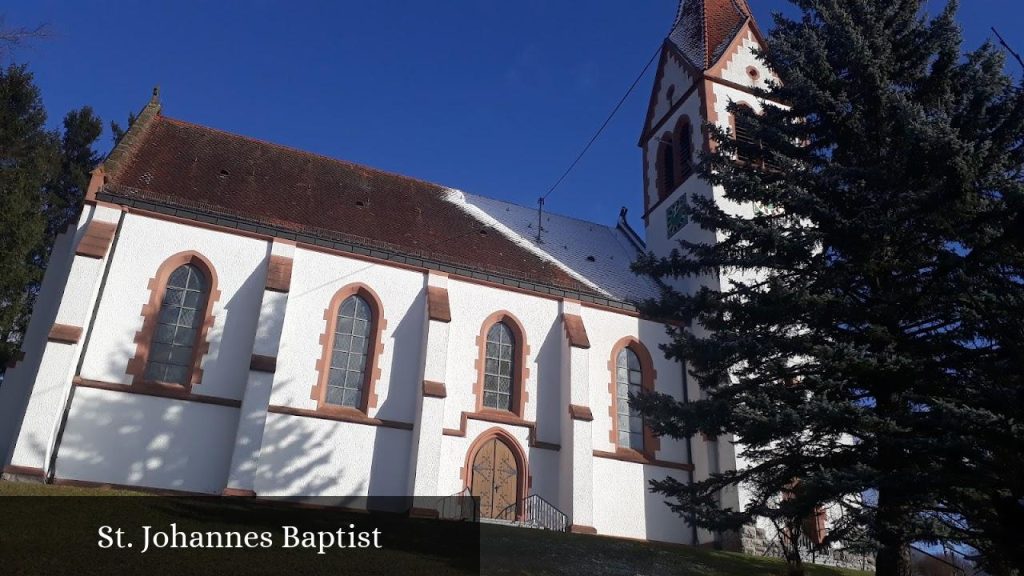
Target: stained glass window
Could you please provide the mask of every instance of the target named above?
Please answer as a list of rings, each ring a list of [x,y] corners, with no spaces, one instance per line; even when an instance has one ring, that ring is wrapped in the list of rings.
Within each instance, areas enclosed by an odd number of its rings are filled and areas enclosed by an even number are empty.
[[[515,343],[511,329],[503,321],[493,325],[488,331],[486,341],[483,394],[483,407],[505,410],[512,410],[512,395]]]
[[[372,323],[372,316],[370,307],[366,300],[356,294],[345,299],[339,308],[335,327],[325,401],[329,404],[361,408],[366,378],[366,370]]]
[[[207,280],[199,268],[191,264],[185,264],[174,270],[169,277],[159,312],[155,332],[150,344],[145,375],[146,380],[187,385],[191,377],[197,335],[203,322],[208,290]]]
[[[616,364],[616,382],[617,394],[616,403],[618,442],[619,447],[630,448],[639,451],[643,451],[643,419],[639,412],[629,406],[629,393],[637,394],[642,391],[642,368],[638,357],[634,351],[629,348],[625,348],[618,353]]]

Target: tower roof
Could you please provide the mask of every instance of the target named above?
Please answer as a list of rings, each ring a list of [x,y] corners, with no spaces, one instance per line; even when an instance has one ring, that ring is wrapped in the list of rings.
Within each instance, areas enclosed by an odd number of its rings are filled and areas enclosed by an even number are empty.
[[[681,0],[673,26],[668,39],[694,66],[701,70],[707,70],[718,60],[747,20],[753,17],[746,0]]]

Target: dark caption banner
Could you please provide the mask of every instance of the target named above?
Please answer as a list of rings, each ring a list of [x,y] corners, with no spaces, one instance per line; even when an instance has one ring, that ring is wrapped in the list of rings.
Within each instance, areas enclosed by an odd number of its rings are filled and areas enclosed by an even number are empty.
[[[473,498],[330,498],[272,499],[160,496],[67,496],[46,497],[0,497],[0,574],[144,574],[148,576],[198,574],[308,574],[467,575],[480,573],[480,531],[475,516],[476,504]]]

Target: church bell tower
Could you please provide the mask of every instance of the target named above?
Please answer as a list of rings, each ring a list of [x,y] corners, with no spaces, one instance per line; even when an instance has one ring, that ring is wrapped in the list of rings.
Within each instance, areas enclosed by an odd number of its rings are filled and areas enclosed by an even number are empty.
[[[755,88],[767,88],[767,82],[776,80],[773,74],[754,54],[766,44],[746,0],[682,0],[671,28],[663,43],[659,63],[639,144],[643,151],[644,197],[644,220],[646,247],[658,256],[669,256],[682,240],[698,243],[715,243],[716,232],[701,229],[686,218],[688,204],[693,197],[709,198],[729,214],[753,217],[753,206],[728,201],[721,187],[711,185],[695,172],[701,153],[711,150],[714,145],[705,127],[712,124],[734,134],[735,121],[728,109],[732,102],[748,106],[757,114],[767,103],[755,95]],[[713,473],[745,466],[741,446],[734,444],[729,437],[713,438],[704,437],[693,441],[694,480],[703,480]],[[735,276],[727,273],[712,277],[676,279],[673,287],[683,293],[693,293],[702,285],[721,290],[728,290]],[[746,507],[751,499],[743,486],[722,492],[720,499],[723,507],[739,510]],[[717,541],[721,536],[699,529],[698,540],[701,544]],[[741,539],[731,538],[730,543],[718,542],[730,548],[742,547]],[[690,326],[697,333],[703,329],[698,326]]]
[[[647,247],[659,256],[668,256],[682,238],[692,241],[714,241],[714,235],[689,222],[685,215],[686,202],[695,195],[713,198],[729,210],[744,210],[739,206],[728,206],[721,193],[697,175],[695,171],[701,153],[713,145],[704,127],[707,122],[730,130],[734,123],[726,108],[733,101],[749,105],[757,112],[762,106],[751,90],[755,87],[763,87],[772,74],[754,55],[754,50],[764,45],[763,37],[745,0],[682,0],[671,28],[663,43],[653,88],[639,143],[643,153],[645,239]],[[682,279],[677,289],[688,291],[696,288],[695,279]]]

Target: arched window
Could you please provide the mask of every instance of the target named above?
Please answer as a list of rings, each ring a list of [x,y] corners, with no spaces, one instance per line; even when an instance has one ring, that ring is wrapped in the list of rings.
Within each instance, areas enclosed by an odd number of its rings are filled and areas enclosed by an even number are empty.
[[[757,159],[753,149],[760,146],[755,137],[755,130],[749,116],[754,113],[749,106],[743,105],[744,113],[733,114],[734,130],[734,136],[738,145],[737,156],[737,160],[748,163]]]
[[[375,385],[380,376],[379,357],[382,351],[382,333],[386,323],[382,316],[380,300],[372,290],[361,284],[354,284],[341,289],[336,293],[324,314],[326,329],[321,337],[322,353],[317,365],[319,376],[318,385],[313,389],[312,396],[321,410],[352,413],[354,409],[365,414],[377,404]]]
[[[677,183],[676,176],[676,161],[671,134],[666,134],[661,139],[659,143],[657,161],[657,180],[658,184],[659,200],[663,200],[669,196],[675,188]]]
[[[645,457],[653,459],[660,446],[660,441],[645,424],[643,417],[629,405],[629,395],[654,391],[654,382],[656,375],[650,353],[635,337],[624,337],[613,346],[609,367],[611,371],[611,380],[609,388],[611,393],[611,405],[609,411],[611,418],[610,440],[618,452],[639,453]]]
[[[168,279],[157,318],[156,329],[151,341],[144,376],[145,380],[185,385],[191,378],[197,337],[202,323],[209,292],[209,282],[201,270],[193,264],[185,264],[173,270]]]
[[[685,116],[678,122],[675,133],[675,140],[679,165],[679,183],[685,182],[693,172],[693,166],[692,125],[688,117]]]
[[[362,399],[366,382],[366,362],[371,334],[372,317],[369,304],[361,296],[354,294],[345,299],[339,308],[335,324],[325,402],[329,404],[358,408],[362,406]]]
[[[477,410],[493,410],[511,412],[514,416],[522,417],[527,397],[525,386],[529,372],[526,365],[529,348],[526,343],[525,333],[520,322],[508,312],[501,311],[493,314],[484,321],[477,343],[479,348],[479,355],[477,363],[478,377],[474,392],[477,398]]]
[[[515,341],[511,329],[503,322],[497,322],[489,329],[487,334],[485,356],[483,407],[488,408],[512,411],[512,395],[515,353]]]
[[[212,310],[220,295],[217,285],[217,276],[211,263],[197,252],[187,251],[172,256],[163,263],[149,281],[150,296],[141,313],[143,319],[142,328],[135,335],[136,352],[127,364],[126,373],[133,376],[132,385],[140,387],[170,385],[183,388],[186,393],[202,380],[201,360],[209,349],[207,334],[214,321]]]
[[[639,359],[636,353],[628,347],[623,349],[619,352],[616,362],[616,413],[618,434],[617,441],[618,446],[643,452],[643,419],[639,412],[628,404],[630,394],[636,395],[642,392],[643,374]]]

